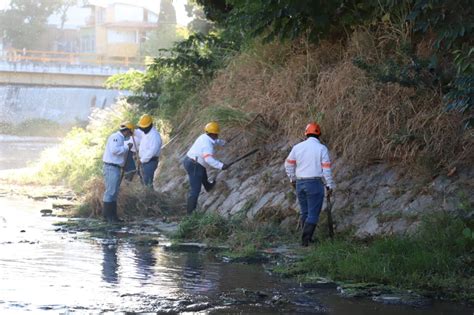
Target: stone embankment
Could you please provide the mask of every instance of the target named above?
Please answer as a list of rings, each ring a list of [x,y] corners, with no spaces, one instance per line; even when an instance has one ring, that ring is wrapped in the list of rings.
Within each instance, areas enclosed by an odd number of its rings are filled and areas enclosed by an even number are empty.
[[[472,216],[472,206],[474,202],[474,172],[472,168],[453,170],[433,176],[424,175],[409,165],[391,165],[379,162],[365,167],[358,167],[336,158],[333,164],[333,171],[337,185],[334,195],[332,212],[336,226],[336,231],[353,230],[356,236],[361,238],[384,234],[398,234],[415,231],[423,216],[434,211],[444,211]],[[227,218],[244,212],[250,220],[273,220],[290,229],[296,227],[298,216],[298,206],[295,193],[289,184],[283,166],[284,161],[291,148],[287,143],[281,143],[266,147],[262,147],[258,153],[222,172],[210,171],[210,178],[217,176],[218,183],[214,190],[208,193],[202,190],[198,205],[203,211],[216,212]],[[180,145],[171,145],[164,153],[155,187],[159,191],[185,201],[188,184],[187,176],[180,162],[186,151],[186,146]],[[233,142],[227,147],[218,151],[217,156],[223,161],[229,161],[254,148],[249,146],[237,146]],[[325,215],[321,215],[321,220],[325,220]]]

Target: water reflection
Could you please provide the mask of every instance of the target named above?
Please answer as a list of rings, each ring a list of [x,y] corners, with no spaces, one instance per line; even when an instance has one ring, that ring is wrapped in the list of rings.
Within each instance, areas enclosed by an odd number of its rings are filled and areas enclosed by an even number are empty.
[[[117,252],[117,245],[102,244],[103,257],[102,270],[102,279],[106,282],[110,284],[118,284],[118,265],[119,267]]]
[[[192,304],[209,304],[209,314],[233,314],[274,313],[289,314],[303,311],[307,313],[317,312],[316,306],[322,301],[330,310],[329,314],[362,314],[366,315],[387,314],[395,315],[472,314],[468,309],[451,304],[444,309],[438,307],[424,310],[395,306],[385,306],[365,300],[344,300],[337,296],[334,291],[324,290],[314,295],[307,294],[306,289],[290,284],[284,284],[278,279],[268,276],[259,265],[226,264],[216,260],[213,253],[199,252],[176,252],[167,250],[162,246],[137,245],[128,240],[111,235],[104,239],[91,238],[89,233],[58,233],[51,224],[60,218],[41,217],[38,209],[45,208],[45,203],[20,199],[14,200],[0,198],[0,314],[39,313],[64,314],[72,313],[85,314],[127,314],[192,312]],[[285,304],[286,298],[294,302]]]
[[[206,292],[212,292],[216,287],[216,285],[219,281],[219,271],[213,268],[214,264],[208,264],[206,267],[203,263],[203,259],[195,253],[186,253],[183,264],[182,273],[183,271],[182,283],[182,287],[186,293],[195,294],[202,294]]]
[[[145,284],[149,281],[146,281],[154,277],[154,267],[157,261],[155,257],[154,247],[150,246],[146,246],[136,245],[133,252],[134,252],[136,264],[137,272],[142,283]]]

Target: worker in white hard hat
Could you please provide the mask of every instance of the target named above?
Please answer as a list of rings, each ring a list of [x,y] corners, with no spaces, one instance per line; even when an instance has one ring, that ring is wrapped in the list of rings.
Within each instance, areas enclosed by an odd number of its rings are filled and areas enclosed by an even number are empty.
[[[128,158],[125,164],[124,169],[125,174],[124,177],[127,181],[133,181],[134,176],[137,172],[140,165],[138,154],[140,146],[141,140],[144,134],[139,128],[136,128],[133,124],[129,124],[133,133],[129,139],[125,141],[125,146],[132,145],[130,151],[132,152],[128,156]],[[139,174],[141,178],[141,174],[139,173]]]
[[[103,199],[103,217],[109,222],[116,222],[120,221],[117,214],[117,201],[121,179],[122,169],[126,162],[127,154],[131,147],[130,144],[127,148],[124,144],[124,141],[132,135],[131,124],[127,122],[120,125],[120,130],[114,133],[108,138],[103,156],[103,172],[105,185],[105,189]]]

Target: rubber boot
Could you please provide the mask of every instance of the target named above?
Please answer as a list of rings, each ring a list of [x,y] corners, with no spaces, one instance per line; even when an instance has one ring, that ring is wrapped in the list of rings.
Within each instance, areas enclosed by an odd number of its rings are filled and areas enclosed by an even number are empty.
[[[112,212],[113,202],[104,202],[103,205],[102,214],[105,220],[109,222],[112,220]]]
[[[187,214],[190,215],[191,215],[196,208],[197,206],[197,198],[192,197],[188,197],[187,202]]]
[[[311,241],[312,239],[312,237],[316,227],[316,224],[312,224],[307,222],[304,225],[302,235],[302,246],[307,247]]]
[[[126,173],[124,176],[125,180],[129,181],[127,182],[132,182],[135,174],[135,171],[133,171]]]
[[[205,190],[208,192],[212,191],[216,184],[216,180],[212,181],[214,182],[209,182],[205,184],[207,185],[204,185]]]
[[[111,202],[110,218],[109,222],[115,223],[122,222],[124,221],[120,219],[119,218],[117,214],[117,202],[115,201],[113,202]]]

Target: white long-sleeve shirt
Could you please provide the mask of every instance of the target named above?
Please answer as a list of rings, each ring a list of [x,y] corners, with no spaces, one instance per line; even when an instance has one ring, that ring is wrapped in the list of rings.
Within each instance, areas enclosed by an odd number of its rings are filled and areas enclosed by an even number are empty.
[[[144,132],[141,130],[137,128],[136,130],[135,128],[133,135],[133,140],[132,137],[124,142],[126,148],[127,147],[128,149],[128,144],[131,143],[132,145],[131,151],[133,152],[137,152],[137,148],[139,151],[141,140],[144,136]],[[136,148],[135,146],[136,144]]]
[[[103,162],[108,163],[114,164],[122,166],[124,165],[126,157],[127,150],[129,149],[124,146],[124,138],[123,134],[119,131],[117,131],[108,138],[103,156]]]
[[[162,141],[159,132],[153,126],[150,131],[146,134],[144,134],[141,140],[139,151],[140,162],[143,164],[148,162],[155,157],[159,157],[161,150]]]
[[[214,146],[218,145],[222,146],[225,145],[225,141],[221,139],[214,140],[206,134],[201,134],[195,141],[187,153],[187,156],[200,164],[205,167],[208,165],[214,168],[218,169],[222,169],[224,164],[218,160],[214,158]]]
[[[321,144],[319,140],[313,137],[309,137],[308,139],[294,146],[291,151],[285,162],[285,169],[287,174],[291,181],[299,179],[318,177],[324,178],[327,186],[331,189],[335,188],[335,184],[332,177],[331,164],[328,150],[325,145]]]

